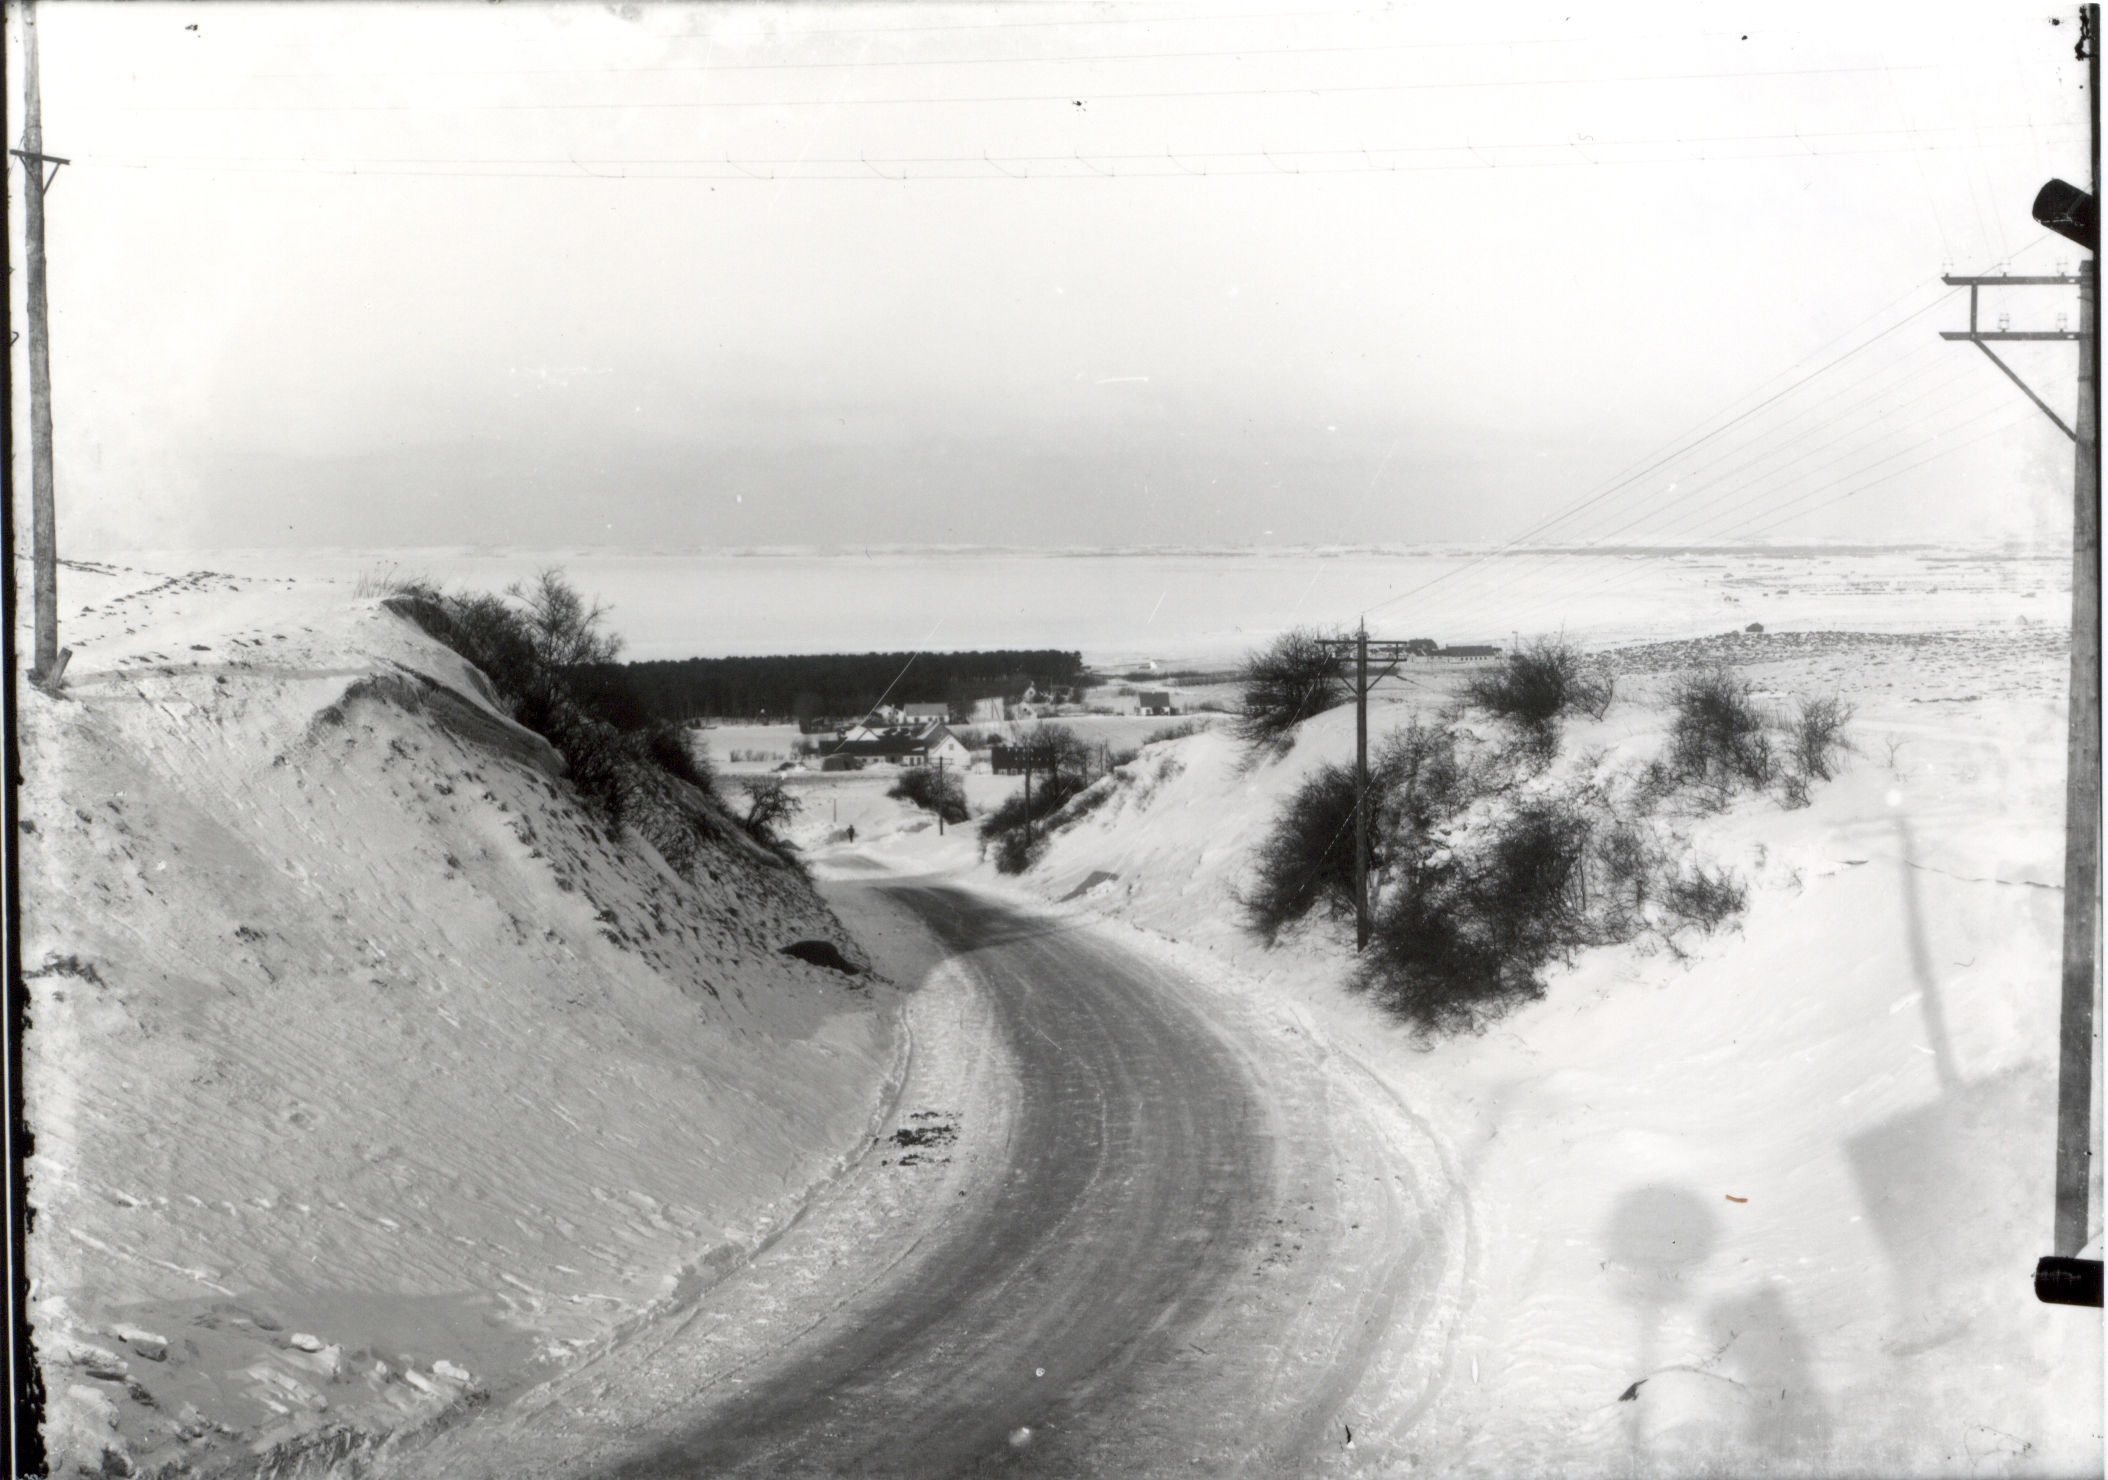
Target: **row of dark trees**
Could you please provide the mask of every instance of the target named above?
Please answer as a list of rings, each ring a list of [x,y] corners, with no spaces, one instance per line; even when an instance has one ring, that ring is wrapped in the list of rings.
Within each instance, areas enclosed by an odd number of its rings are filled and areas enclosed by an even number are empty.
[[[698,718],[803,720],[862,717],[883,698],[890,704],[945,703],[956,720],[967,720],[976,701],[1075,684],[1084,669],[1081,653],[1052,650],[999,650],[986,652],[829,654],[663,660],[597,665],[579,676],[580,685],[592,688],[603,708],[628,716],[633,726]]]

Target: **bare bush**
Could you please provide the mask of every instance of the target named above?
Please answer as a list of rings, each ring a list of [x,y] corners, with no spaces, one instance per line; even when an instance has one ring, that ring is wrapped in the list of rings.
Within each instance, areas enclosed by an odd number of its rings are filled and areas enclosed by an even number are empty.
[[[545,568],[529,581],[513,584],[502,597],[485,593],[444,595],[427,578],[378,573],[362,579],[361,586],[385,595],[389,605],[480,669],[513,719],[547,738],[565,761],[568,776],[584,802],[612,828],[619,829],[631,797],[634,767],[651,766],[715,796],[715,781],[707,760],[689,748],[684,733],[669,723],[642,721],[612,666],[621,649],[621,637],[605,630],[606,606],[581,596],[556,568]]]
[[[892,797],[907,800],[924,810],[934,812],[946,823],[957,824],[969,820],[969,814],[963,785],[957,773],[926,766],[905,769],[887,793]]]
[[[1327,763],[1312,772],[1281,806],[1253,861],[1254,882],[1237,898],[1248,926],[1271,946],[1285,928],[1321,905],[1335,917],[1354,908],[1355,781],[1351,769]]]
[[[1385,739],[1371,765],[1369,868],[1377,900],[1371,943],[1357,970],[1356,983],[1389,1009],[1428,1033],[1474,1028],[1544,991],[1544,971],[1590,947],[1653,937],[1673,946],[1679,933],[1716,930],[1743,908],[1744,894],[1730,875],[1689,862],[1687,845],[1654,822],[1644,780],[1595,777],[1553,786],[1510,745],[1481,742],[1456,729],[1415,722]],[[1348,767],[1327,765],[1314,770],[1281,808],[1254,857],[1252,881],[1239,900],[1247,926],[1271,944],[1288,925],[1320,910],[1337,918],[1354,904],[1354,779]]]
[[[1683,676],[1673,688],[1669,764],[1680,781],[1707,784],[1724,796],[1743,786],[1762,789],[1778,776],[1778,758],[1764,712],[1757,706],[1750,683],[1724,666]]]
[[[1825,781],[1833,779],[1844,755],[1854,749],[1844,730],[1853,715],[1853,708],[1836,696],[1800,699],[1791,729],[1792,759],[1802,777]]]
[[[1476,1028],[1519,1003],[1543,996],[1542,970],[1597,940],[1577,887],[1592,831],[1590,818],[1556,798],[1538,798],[1519,807],[1474,848],[1409,869],[1376,917],[1369,946],[1357,974],[1357,984],[1382,1005],[1424,1031],[1445,1032]]]
[[[1206,732],[1210,722],[1203,720],[1186,720],[1152,730],[1143,740],[1143,746],[1186,738]]]
[[[1282,634],[1268,647],[1248,655],[1239,673],[1243,711],[1235,723],[1237,736],[1257,753],[1285,751],[1293,742],[1293,730],[1306,719],[1346,702],[1350,692],[1340,657],[1324,644],[1327,634],[1309,628],[1296,628]]]
[[[746,831],[758,841],[771,844],[778,841],[777,828],[802,810],[802,800],[788,789],[780,778],[772,776],[745,780],[742,784],[746,797],[746,810],[741,822]]]
[[[687,730],[670,722],[660,721],[643,732],[645,751],[659,767],[670,775],[714,795],[715,776],[707,754],[690,744]]]
[[[1548,753],[1556,748],[1561,719],[1571,712],[1603,718],[1614,697],[1614,680],[1609,674],[1591,674],[1583,650],[1565,639],[1539,638],[1515,650],[1499,666],[1474,674],[1461,691],[1464,702],[1516,725],[1530,740],[1532,749]]]
[[[1042,824],[1088,787],[1090,781],[1079,770],[1054,770],[1033,785],[1028,800],[1024,790],[1014,793],[983,819],[979,828],[983,856],[993,853],[999,872],[1017,873],[1029,866],[1043,848],[1046,830]]]
[[[558,567],[544,567],[530,580],[509,586],[506,593],[522,606],[537,658],[544,667],[558,672],[614,662],[624,645],[620,636],[604,629],[608,608],[597,601],[588,601],[569,584]]]
[[[1326,764],[1312,773],[1282,806],[1255,857],[1253,884],[1238,898],[1249,926],[1272,944],[1284,928],[1321,906],[1333,917],[1354,909],[1354,773],[1349,767]],[[1473,760],[1461,751],[1455,731],[1427,726],[1416,720],[1382,740],[1371,765],[1367,803],[1368,869],[1410,868],[1442,847],[1436,830],[1482,798],[1506,787],[1509,774],[1497,762]]]
[[[1711,870],[1697,866],[1670,879],[1663,893],[1663,903],[1669,918],[1669,929],[1663,932],[1666,937],[1678,929],[1691,926],[1710,933],[1741,913],[1747,904],[1747,889],[1724,870]]]
[[[422,573],[407,573],[392,565],[379,565],[361,574],[354,583],[352,595],[357,598],[389,597],[422,599],[437,602],[443,598],[438,583]]]

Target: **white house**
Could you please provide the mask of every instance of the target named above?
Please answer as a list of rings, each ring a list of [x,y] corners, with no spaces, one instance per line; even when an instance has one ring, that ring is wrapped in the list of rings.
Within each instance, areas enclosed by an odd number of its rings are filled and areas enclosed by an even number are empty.
[[[935,764],[940,758],[948,769],[965,770],[972,760],[973,752],[945,725],[940,723],[934,725],[920,737],[926,763]]]

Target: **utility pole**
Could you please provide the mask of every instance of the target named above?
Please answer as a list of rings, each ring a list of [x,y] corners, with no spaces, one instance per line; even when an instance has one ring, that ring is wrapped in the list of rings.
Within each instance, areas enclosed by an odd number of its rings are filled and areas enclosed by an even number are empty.
[[[1353,681],[1356,709],[1355,836],[1354,891],[1355,896],[1357,952],[1364,950],[1373,931],[1368,882],[1368,866],[1370,857],[1368,805],[1369,782],[1367,733],[1368,697],[1375,684],[1390,676],[1411,654],[1411,644],[1403,641],[1379,641],[1371,645],[1364,620],[1352,638],[1320,638],[1318,643],[1343,664],[1351,652],[1354,663]],[[1372,677],[1369,672],[1372,645],[1376,659],[1389,665]]]
[[[1368,890],[1368,827],[1366,794],[1368,789],[1367,738],[1368,650],[1366,623],[1364,618],[1357,628],[1355,689],[1356,698],[1355,876],[1357,952],[1365,949],[1370,933],[1370,916]]]
[[[27,327],[31,420],[34,653],[30,679],[41,686],[56,687],[65,663],[58,649],[54,495],[44,212],[45,195],[58,167],[69,161],[45,155],[42,150],[41,106],[34,2],[26,0],[22,8],[25,102],[23,148],[12,151],[25,165],[25,216]],[[54,166],[50,179],[43,172],[47,162]]]
[[[1966,332],[1943,331],[1942,338],[1973,343],[2074,442],[2071,660],[2069,688],[2057,1129],[2052,1254],[2038,1261],[2034,1282],[2038,1299],[2051,1303],[2102,1306],[2102,1261],[2078,1258],[2088,1243],[2094,1158],[2092,1126],[2100,915],[2100,813],[2102,797],[2100,462],[2097,315],[2100,165],[2100,7],[2092,2],[2080,8],[2079,54],[2086,62],[2090,129],[2088,190],[2052,178],[2038,193],[2031,211],[2039,223],[2087,249],[2076,276],[1944,277],[1946,283],[1970,287],[1970,326]],[[2076,285],[2081,298],[2078,332],[1982,330],[1978,323],[1978,292],[1984,286]],[[1990,348],[1991,341],[2076,340],[2079,352],[2077,405],[2069,425]]]
[[[937,815],[940,837],[945,835],[944,800],[945,796],[944,785],[944,757],[940,754],[937,760],[938,783],[936,788],[937,804]]]
[[[2088,193],[2095,205],[2090,259],[2080,264],[2080,327],[2074,474],[2073,617],[2068,735],[2065,907],[2060,1025],[2058,1144],[2053,1252],[2055,1257],[2076,1258],[2089,1240],[2089,1202],[2093,1154],[2091,1128],[2099,925],[2101,769],[2101,583],[2097,311],[2098,281],[2098,201],[2100,189],[2100,10],[2090,3],[2082,11],[2081,43],[2087,48],[2090,142]],[[2100,1261],[2093,1261],[2091,1304],[2100,1305]]]

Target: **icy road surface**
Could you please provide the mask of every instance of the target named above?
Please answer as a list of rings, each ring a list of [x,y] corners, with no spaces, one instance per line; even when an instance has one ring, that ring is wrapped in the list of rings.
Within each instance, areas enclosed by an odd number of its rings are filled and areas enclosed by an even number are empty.
[[[1440,1302],[1427,1277],[1454,1263],[1449,1237],[1424,1229],[1410,1169],[1334,1063],[1292,1023],[1265,1019],[1161,968],[1094,927],[925,880],[840,887],[834,902],[891,973],[918,986],[909,1013],[917,1048],[893,1131],[762,1260],[704,1296],[694,1314],[528,1397],[532,1414],[464,1426],[420,1458],[435,1471],[650,1477],[707,1476],[1293,1474],[1354,1462],[1351,1432],[1394,1429],[1415,1392],[1414,1336]]]

